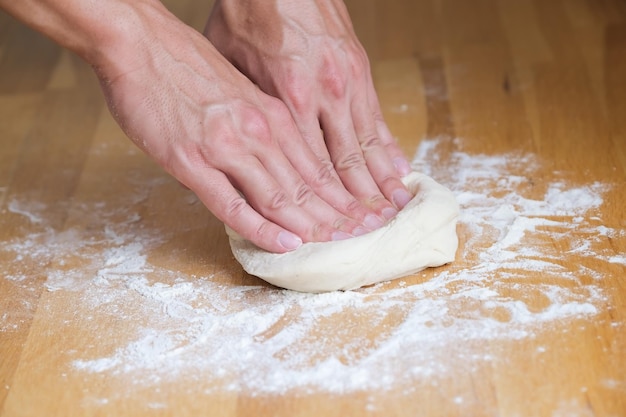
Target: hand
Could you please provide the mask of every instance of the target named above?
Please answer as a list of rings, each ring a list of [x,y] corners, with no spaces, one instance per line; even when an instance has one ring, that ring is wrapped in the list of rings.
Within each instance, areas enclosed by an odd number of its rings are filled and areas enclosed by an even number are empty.
[[[304,241],[323,241],[341,239],[366,232],[382,223],[372,212],[358,202],[317,158],[302,138],[288,110],[281,101],[262,92],[225,60],[203,36],[180,22],[163,9],[150,7],[140,25],[143,35],[124,59],[110,60],[96,68],[111,111],[130,138],[169,172],[198,195],[204,204],[220,219],[245,238],[262,248],[274,252],[284,252],[296,248]]]
[[[309,144],[318,159],[336,173],[349,192],[381,216],[390,219],[412,198],[399,179],[410,171],[409,164],[392,137],[384,121],[373,85],[367,57],[354,32],[345,5],[339,0],[217,0],[204,33],[218,50],[266,92],[281,99],[288,107],[301,135]]]

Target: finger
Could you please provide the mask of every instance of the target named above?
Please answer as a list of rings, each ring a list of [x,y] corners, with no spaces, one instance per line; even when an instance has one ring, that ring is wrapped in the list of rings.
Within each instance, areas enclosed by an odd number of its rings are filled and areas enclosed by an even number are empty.
[[[298,173],[297,177],[288,173],[277,172],[273,175],[277,178],[297,178],[301,177],[314,193],[333,208],[349,218],[354,219],[357,223],[344,221],[340,229],[354,235],[359,235],[384,225],[384,219],[359,201],[346,189],[334,167],[320,127],[316,112],[308,111],[303,115],[303,108],[311,109],[311,106],[286,106],[289,110],[286,115],[282,114],[285,107],[280,100],[275,100],[274,104],[270,102],[266,103],[266,107],[273,110],[267,113],[276,121],[269,126],[281,126],[280,131],[275,130],[271,133],[276,140],[282,152],[286,156]],[[278,168],[283,165],[271,163],[267,167]],[[274,158],[273,153],[268,156]]]
[[[336,229],[351,232],[358,224],[353,220],[349,219],[317,195],[312,188],[302,177],[289,160],[287,154],[282,163],[278,163],[277,159],[282,159],[274,153],[267,151],[261,151],[258,157],[263,170],[265,170],[274,181],[279,189],[284,190],[284,197],[290,199],[294,204],[302,209],[320,224],[327,224]],[[308,165],[308,163],[317,163],[323,172],[324,178],[320,180],[330,185],[334,182],[327,170],[311,155],[311,161],[304,161],[304,165]],[[306,152],[301,146],[301,154]],[[306,167],[300,167],[300,169],[306,171]],[[286,151],[282,147],[281,151]],[[260,176],[264,172],[259,172]]]
[[[373,114],[365,97],[354,99],[352,105],[352,113],[356,134],[362,150],[367,167],[379,188],[387,199],[392,202],[397,209],[402,209],[413,197],[401,181],[398,171],[392,162],[382,141],[378,133],[374,119]]]
[[[195,175],[189,176],[189,186],[208,209],[220,220],[226,224],[244,238],[261,248],[274,253],[283,253],[297,249],[302,243],[300,237],[288,230],[268,220],[251,207],[232,185],[225,174],[215,169],[208,169],[201,175]],[[195,178],[202,178],[202,181],[196,181]]]
[[[344,186],[334,168],[327,150],[323,145],[324,151],[328,156],[325,163],[317,158],[315,154],[296,140],[283,137],[279,142],[281,148],[296,169],[306,185],[311,189],[313,193],[328,204],[325,205],[348,217],[340,220],[341,227],[335,223],[335,227],[354,235],[364,234],[363,225],[368,230],[376,229],[384,224],[384,220],[354,197]],[[296,189],[302,185],[289,180],[297,177],[282,170],[282,166],[274,164],[268,164],[275,177],[284,179],[283,186],[289,189]],[[337,212],[331,213],[324,209],[319,215],[330,217]]]
[[[346,216],[336,209],[330,204],[318,195],[314,190],[299,174],[293,167],[287,164],[276,164],[274,159],[261,158],[264,167],[283,190],[290,190],[291,196],[295,204],[309,214],[320,224],[327,224],[336,229],[331,236],[331,240],[337,240],[351,236],[360,225],[357,221]],[[327,178],[331,184],[338,184],[329,174],[325,174],[324,182]],[[324,172],[329,172],[319,163],[320,169]],[[321,190],[326,190],[330,187],[325,187]]]
[[[367,166],[359,141],[356,137],[351,115],[345,112],[334,112],[330,113],[325,110],[321,115],[321,120],[330,154],[336,170],[348,191],[384,218],[390,219],[398,212],[393,206],[381,193]]]
[[[297,86],[296,82],[291,82],[292,85],[283,87],[286,91],[277,92],[277,96],[283,100],[289,111],[301,136],[317,158],[336,179],[340,180],[338,175],[334,169],[327,147],[324,141],[324,136],[317,115],[317,105],[311,101],[311,94],[307,89],[302,93],[303,88]],[[291,87],[296,91],[290,93],[289,89]],[[281,140],[281,147],[286,146]],[[282,134],[277,137],[286,137]],[[291,156],[297,156],[297,152]]]
[[[295,233],[305,242],[337,240],[350,236],[341,232],[331,224],[337,222],[344,217],[327,205],[310,191],[294,169],[289,169],[290,163],[285,157],[277,153],[272,153],[272,157],[267,167],[256,157],[248,157],[241,166],[246,169],[230,167],[228,176],[235,187],[243,193],[250,205],[264,217]],[[285,176],[281,180],[268,171],[269,165],[273,165],[269,169]]]
[[[324,141],[323,133],[321,129],[315,112],[308,112],[307,115],[299,115],[295,113],[290,109],[292,116],[301,135],[319,161],[326,165],[332,174],[334,171],[328,150]]]
[[[290,109],[294,121],[301,136],[315,156],[317,160],[329,174],[339,181],[340,179],[334,168],[332,161],[324,140],[324,136],[315,112],[309,112],[306,116],[302,116],[295,113]],[[304,148],[300,142],[280,133],[278,135],[281,148],[285,151],[292,150],[289,154],[289,158],[297,168],[308,166],[311,164],[318,165],[309,159],[302,161],[299,160],[307,155],[303,155]],[[312,178],[315,183],[316,176],[312,177],[307,177],[304,178]],[[321,183],[322,188],[327,184]],[[304,166],[299,162],[304,162]]]
[[[409,162],[404,153],[393,136],[384,119],[378,98],[370,75],[368,78],[368,101],[372,112],[378,135],[398,173],[402,177],[409,174],[412,170]]]

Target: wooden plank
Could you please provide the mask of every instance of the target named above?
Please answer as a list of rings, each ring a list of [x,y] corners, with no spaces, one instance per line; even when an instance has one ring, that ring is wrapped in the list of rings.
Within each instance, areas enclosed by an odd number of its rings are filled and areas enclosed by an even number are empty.
[[[0,94],[8,94],[16,92],[31,92],[42,91],[46,86],[50,77],[51,69],[59,58],[60,48],[41,35],[20,25],[12,24],[5,38],[6,44],[3,48],[0,57],[0,73],[4,76],[0,77]]]
[[[444,37],[446,70],[451,109],[457,134],[473,149],[491,152],[513,147],[527,150],[532,140],[532,133],[527,122],[521,94],[522,86],[516,74],[514,64],[508,48],[498,15],[497,3],[489,0],[482,0],[477,2],[451,1],[443,1],[443,13],[445,17],[446,29]]]
[[[427,117],[423,77],[418,63],[413,59],[397,60],[377,62],[373,70],[374,83],[377,87],[383,113],[387,124],[394,127],[392,133],[406,154],[410,158],[421,138],[426,137]]]
[[[3,148],[0,152],[0,182],[2,189],[0,227],[2,241],[7,243],[0,252],[2,280],[0,284],[3,330],[0,342],[2,353],[2,387],[10,387],[21,353],[46,277],[46,270],[52,259],[45,253],[22,253],[33,242],[28,236],[37,240],[45,240],[50,228],[60,230],[65,220],[69,201],[80,176],[86,152],[89,148],[96,115],[103,105],[99,99],[94,103],[85,92],[97,90],[97,85],[81,83],[75,90],[34,93],[27,93],[34,89],[43,89],[52,61],[47,59],[59,52],[44,53],[55,48],[38,41],[34,43],[44,50],[43,56],[47,61],[35,63],[43,66],[34,73],[25,76],[30,82],[19,84],[24,74],[13,76],[6,70],[6,81],[16,80],[14,87],[25,92],[18,95],[10,94],[0,95],[1,107]],[[30,35],[22,27],[18,32],[23,33],[26,39],[38,39],[38,35]],[[0,406],[8,391],[4,388],[0,393]],[[20,57],[13,58],[25,60],[32,65],[31,58]],[[21,43],[13,42],[11,48],[20,47]],[[12,58],[4,61],[7,66]],[[38,55],[32,49],[29,54]]]

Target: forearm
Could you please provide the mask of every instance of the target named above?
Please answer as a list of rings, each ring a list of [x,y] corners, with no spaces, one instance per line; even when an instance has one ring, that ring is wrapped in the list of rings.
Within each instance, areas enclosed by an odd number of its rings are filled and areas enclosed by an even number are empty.
[[[169,14],[159,1],[152,0],[20,0],[0,0],[0,7],[27,25],[47,36],[60,45],[73,51],[98,70],[105,68],[107,73],[114,73],[118,71],[127,71],[129,64],[138,59],[135,51],[145,36],[145,26],[154,20],[167,19]]]

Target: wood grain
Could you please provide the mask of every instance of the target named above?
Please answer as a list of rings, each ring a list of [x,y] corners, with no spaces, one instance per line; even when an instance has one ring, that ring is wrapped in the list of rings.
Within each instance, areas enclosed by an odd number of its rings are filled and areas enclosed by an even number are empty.
[[[248,370],[238,370],[239,389],[227,389],[209,369],[188,367],[178,375],[154,370],[85,372],[72,365],[79,360],[110,358],[149,328],[178,333],[185,327],[167,327],[167,312],[146,308],[150,301],[130,288],[122,299],[106,300],[106,286],[111,285],[111,298],[121,295],[124,281],[97,284],[98,274],[112,265],[98,264],[104,254],[143,243],[141,275],[150,285],[172,286],[186,282],[231,295],[246,287],[249,295],[224,299],[224,315],[284,299],[281,292],[244,273],[233,259],[221,224],[187,191],[132,146],[110,116],[90,68],[73,55],[0,13],[0,416],[144,415],[297,416],[393,415],[402,416],[626,416],[626,214],[626,4],[619,0],[424,0],[416,1],[348,0],[347,5],[369,57],[382,108],[390,128],[409,157],[430,140],[437,145],[437,158],[428,162],[441,173],[454,169],[454,156],[531,155],[536,167],[517,166],[526,193],[540,201],[550,184],[597,185],[602,191],[602,204],[588,218],[614,232],[592,237],[583,227],[533,243],[560,260],[568,279],[531,270],[497,271],[484,278],[508,296],[538,314],[552,305],[542,286],[555,285],[576,296],[593,287],[601,294],[594,302],[595,313],[542,322],[528,334],[515,337],[442,341],[436,363],[406,362],[406,369],[442,365],[446,371],[416,374],[409,384],[386,390],[328,390],[300,387],[279,392],[245,389]],[[399,302],[395,308],[385,308],[382,317],[374,302],[369,309],[346,308],[318,320],[299,341],[301,352],[285,349],[275,354],[283,363],[302,353],[306,367],[332,357],[347,368],[366,360],[409,316],[412,302]],[[425,285],[443,275],[473,268],[479,260],[459,257],[455,263],[370,290],[369,301],[406,287]],[[468,297],[449,312],[451,323],[479,311],[508,328],[513,320],[509,313]],[[284,315],[256,338],[261,344],[308,317],[304,305],[286,304]],[[206,1],[166,1],[173,12],[200,30],[210,9]],[[461,254],[480,244],[467,224],[459,227]],[[577,255],[570,245],[579,241],[592,241],[598,257]],[[208,307],[207,291],[190,303],[200,311]],[[445,288],[453,295],[464,283],[450,283]],[[452,182],[454,172],[442,176]],[[62,286],[64,276],[73,287]]]

